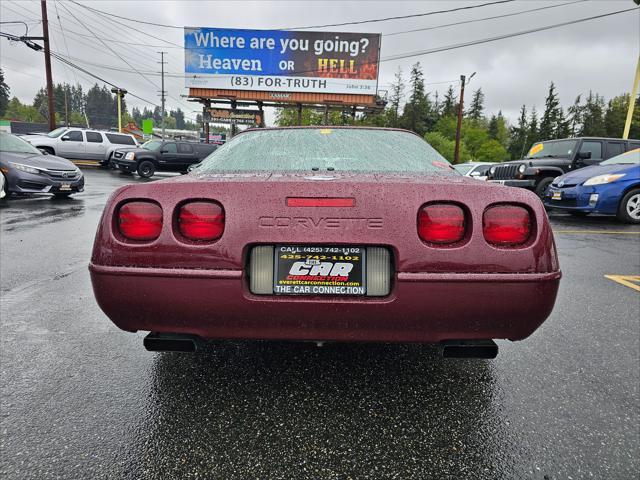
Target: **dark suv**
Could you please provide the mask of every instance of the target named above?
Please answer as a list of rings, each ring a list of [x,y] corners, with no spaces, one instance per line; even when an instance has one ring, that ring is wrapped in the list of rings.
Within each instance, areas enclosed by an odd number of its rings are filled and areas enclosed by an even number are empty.
[[[640,147],[640,140],[629,140],[593,137],[581,137],[546,141],[535,143],[530,149],[528,154],[524,159],[495,165],[489,171],[488,180],[506,185],[526,188],[535,192],[542,198],[555,177],[576,169],[595,164],[630,150]]]
[[[112,159],[114,166],[125,172],[136,172],[142,177],[147,178],[153,176],[156,171],[170,171],[186,173],[191,165],[199,163],[217,148],[218,145],[183,141],[150,140],[138,148],[117,149],[113,154]]]

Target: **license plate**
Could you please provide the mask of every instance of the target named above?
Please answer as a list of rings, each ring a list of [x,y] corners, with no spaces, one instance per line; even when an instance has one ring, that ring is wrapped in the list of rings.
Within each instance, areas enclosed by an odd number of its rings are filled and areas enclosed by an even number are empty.
[[[561,200],[562,192],[560,191],[554,191],[552,194],[552,200]]]
[[[59,188],[60,191],[70,191],[71,189],[71,185],[69,184],[62,184]]]
[[[365,247],[299,246],[276,246],[274,264],[275,268],[273,293],[283,295],[325,295],[342,296],[365,295],[366,291],[365,278]]]

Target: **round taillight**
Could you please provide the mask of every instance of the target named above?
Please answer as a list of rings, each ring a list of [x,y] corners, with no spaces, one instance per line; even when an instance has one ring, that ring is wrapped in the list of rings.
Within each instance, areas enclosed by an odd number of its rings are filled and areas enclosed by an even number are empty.
[[[496,205],[485,210],[483,217],[483,235],[487,242],[496,246],[511,246],[522,245],[529,239],[531,232],[531,217],[529,212],[525,207],[514,205]]]
[[[459,206],[452,204],[430,204],[421,208],[418,213],[418,235],[425,242],[437,244],[447,244],[459,242],[464,237],[466,225],[464,210]]]
[[[224,230],[225,222],[225,217],[224,210],[220,204],[214,202],[204,201],[195,201],[183,204],[180,208],[178,216],[178,228],[182,236],[190,240],[199,241],[210,241],[215,240],[221,237]]]
[[[119,208],[117,216],[118,226],[119,232],[126,238],[139,241],[148,241],[157,239],[161,232],[163,223],[162,212],[162,208],[157,204],[153,202],[143,201],[132,201],[124,204]]]

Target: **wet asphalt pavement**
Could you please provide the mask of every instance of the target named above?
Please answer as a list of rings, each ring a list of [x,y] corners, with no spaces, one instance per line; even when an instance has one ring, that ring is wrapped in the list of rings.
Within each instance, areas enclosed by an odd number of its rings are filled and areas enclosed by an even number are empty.
[[[124,333],[111,324],[93,300],[87,267],[95,228],[107,197],[115,187],[139,179],[105,171],[86,170],[87,191],[71,200],[36,198],[10,200],[0,208],[1,353],[0,477],[4,479],[93,478],[330,479],[625,479],[636,478],[640,468],[639,358],[640,354],[640,293],[603,275],[640,275],[640,228],[602,217],[579,219],[551,213],[564,277],[553,316],[531,337],[521,343],[499,342],[500,354],[496,360],[456,360],[439,358],[433,347],[416,345],[328,345],[320,349],[311,344],[245,342],[215,344],[202,355],[156,354],[143,350],[143,334]]]

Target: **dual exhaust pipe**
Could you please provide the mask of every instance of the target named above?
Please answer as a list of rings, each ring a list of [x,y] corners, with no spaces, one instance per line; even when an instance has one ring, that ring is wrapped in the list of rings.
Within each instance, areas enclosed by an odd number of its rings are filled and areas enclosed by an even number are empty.
[[[146,350],[156,352],[172,352],[193,353],[202,348],[204,342],[202,338],[196,335],[176,334],[168,334],[151,332],[144,339],[143,343]],[[496,358],[498,351],[498,345],[492,340],[449,340],[440,343],[440,347],[441,355],[445,358],[469,358],[492,359]]]

